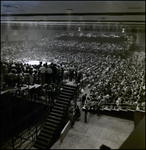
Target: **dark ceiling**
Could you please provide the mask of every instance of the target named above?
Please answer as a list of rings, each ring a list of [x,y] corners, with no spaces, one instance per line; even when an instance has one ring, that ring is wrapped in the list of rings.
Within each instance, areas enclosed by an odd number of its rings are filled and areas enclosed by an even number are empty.
[[[28,22],[29,23],[34,23],[38,22],[44,24],[64,24],[68,23],[73,24],[83,24],[81,23],[90,24],[95,24],[122,25],[120,24],[127,26],[131,28],[133,27],[138,28],[145,28],[145,1],[1,1],[1,23],[8,23],[6,22],[15,23],[20,23],[18,22],[24,23]]]

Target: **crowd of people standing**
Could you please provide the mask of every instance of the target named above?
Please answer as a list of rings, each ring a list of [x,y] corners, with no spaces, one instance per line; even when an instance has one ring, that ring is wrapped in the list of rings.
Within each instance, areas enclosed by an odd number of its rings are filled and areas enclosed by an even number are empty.
[[[24,45],[24,43],[14,45],[9,43],[3,43],[2,46],[1,74],[1,90],[8,86],[12,87],[19,86],[23,84],[32,84],[36,83],[40,84],[49,83],[59,83],[64,80],[76,81],[76,83],[80,83],[82,88],[87,86],[91,89],[90,93],[99,101],[102,99],[106,99],[110,103],[127,103],[134,105],[136,102],[140,109],[143,109],[145,105],[145,57],[143,53],[135,52],[129,52],[128,49],[133,43],[129,38],[118,38],[118,43],[112,42],[114,37],[108,37],[99,36],[97,42],[95,36],[93,41],[93,36],[85,37],[83,42],[78,35],[78,42],[75,37],[69,35],[67,39],[61,35],[56,34],[51,38],[47,38],[32,42],[28,41],[27,45]],[[32,65],[28,64],[23,60],[32,60],[36,59],[40,61],[40,65]],[[51,62],[51,64],[48,63],[52,58],[59,61],[57,62]],[[7,62],[8,58],[14,59]],[[47,61],[43,65],[42,61]]]

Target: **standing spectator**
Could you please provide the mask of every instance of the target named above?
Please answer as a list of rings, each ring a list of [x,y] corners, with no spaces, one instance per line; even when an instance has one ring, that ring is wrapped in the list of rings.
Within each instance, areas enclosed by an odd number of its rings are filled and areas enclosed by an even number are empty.
[[[81,83],[80,82],[83,76],[83,74],[82,70],[81,70],[77,72],[77,83]]]
[[[68,110],[69,115],[68,113],[69,117],[69,118],[71,122],[71,127],[73,128],[75,121],[73,115],[74,117],[74,114],[72,106],[70,106]]]
[[[75,111],[75,120],[77,120],[78,122],[80,115],[81,117],[81,113],[78,105],[77,104]]]
[[[84,106],[87,94],[84,94],[82,97],[82,106]]]
[[[97,107],[97,115],[100,116],[100,110],[105,103],[107,103],[107,102],[103,96],[103,99],[100,100]]]
[[[88,108],[86,104],[85,108],[84,119],[85,122],[87,122],[87,118]]]
[[[52,85],[50,85],[52,84],[48,85],[47,91],[49,104],[50,102],[51,104],[51,99],[52,97],[51,96],[52,92],[51,94],[52,89]]]
[[[33,72],[33,76],[34,82],[35,84],[39,84],[39,79],[37,78],[39,78],[37,70],[35,69]]]
[[[64,77],[64,67],[61,65],[63,64],[60,65],[61,69],[61,77],[60,75],[61,81],[62,81]]]
[[[74,77],[74,68],[72,64],[71,67],[69,69],[69,80],[72,81]]]
[[[8,74],[8,76],[9,86],[14,88],[15,86],[16,81],[16,77],[15,73],[16,75],[16,70],[12,69]]]
[[[56,83],[57,77],[57,71],[56,64],[53,64],[52,62],[51,67],[51,68],[53,72],[52,76],[53,82],[54,83]]]
[[[48,97],[50,105],[53,105],[54,101],[54,97],[55,91],[54,87],[51,83],[48,87],[47,91],[48,93]]]
[[[51,69],[50,65],[49,65],[46,70],[46,80],[48,84],[50,84],[52,79],[53,70]]]
[[[45,64],[39,68],[39,70],[41,78],[41,85],[44,85],[45,81],[45,75],[46,71]]]

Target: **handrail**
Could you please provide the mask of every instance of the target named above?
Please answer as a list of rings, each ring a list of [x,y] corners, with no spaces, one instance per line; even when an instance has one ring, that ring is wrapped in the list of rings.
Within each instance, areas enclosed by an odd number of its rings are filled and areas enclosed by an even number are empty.
[[[3,135],[7,133],[13,129],[15,127],[27,119],[38,111],[46,106],[47,105],[43,106],[34,111],[26,116],[18,122],[11,127],[10,129],[3,133]],[[52,107],[51,107],[48,105],[45,112],[42,117],[43,119],[40,121],[39,126],[37,129],[38,130],[42,129],[42,128],[47,117],[50,112]],[[29,135],[31,134],[27,131],[31,131],[30,130],[30,128],[27,129],[27,130],[26,129],[24,134],[28,132],[28,136]],[[18,136],[14,138],[17,139],[15,141],[19,139],[17,138],[21,136],[20,135],[16,135]],[[37,133],[35,138],[37,138],[38,134],[37,136]],[[49,146],[49,142],[48,140],[48,144]],[[21,144],[19,145],[22,145],[22,141]],[[34,132],[33,136],[35,134]],[[16,91],[19,92],[21,91]]]
[[[42,109],[42,108],[46,106],[43,106],[38,109],[27,115],[22,119],[18,122],[16,123],[10,128],[5,132],[1,135],[8,133],[7,132],[11,130],[15,127],[21,123],[25,120],[27,119],[38,111]]]
[[[34,114],[41,109],[45,107],[46,106],[42,106],[42,107],[37,110],[36,110],[32,113],[30,114],[32,115],[26,115],[28,116],[22,119],[24,120],[18,121],[20,122],[14,125],[8,130],[4,133],[3,134],[3,135],[10,131],[11,130],[19,124]],[[49,104],[43,116],[42,117],[43,119],[40,124],[39,128],[36,129],[40,130],[42,128],[44,121],[46,118],[46,117],[50,111],[50,109]],[[29,132],[30,130],[30,128],[28,128],[25,132],[24,134],[27,133],[28,131],[28,136],[29,134],[28,130]],[[19,134],[16,139],[16,141],[19,137]]]

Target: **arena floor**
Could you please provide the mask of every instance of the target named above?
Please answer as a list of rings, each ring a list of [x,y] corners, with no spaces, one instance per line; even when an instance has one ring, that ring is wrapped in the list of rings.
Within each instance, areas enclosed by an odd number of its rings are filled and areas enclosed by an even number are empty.
[[[118,149],[127,138],[133,130],[134,128],[134,122],[132,121],[114,117],[102,115],[99,117],[95,114],[91,114],[91,116],[88,112],[87,123],[84,122],[84,113],[82,110],[82,114],[80,120],[75,122],[74,128],[71,128],[62,143],[60,143],[60,139],[50,148],[53,149],[99,149],[102,144],[103,144],[111,148],[112,149]]]

